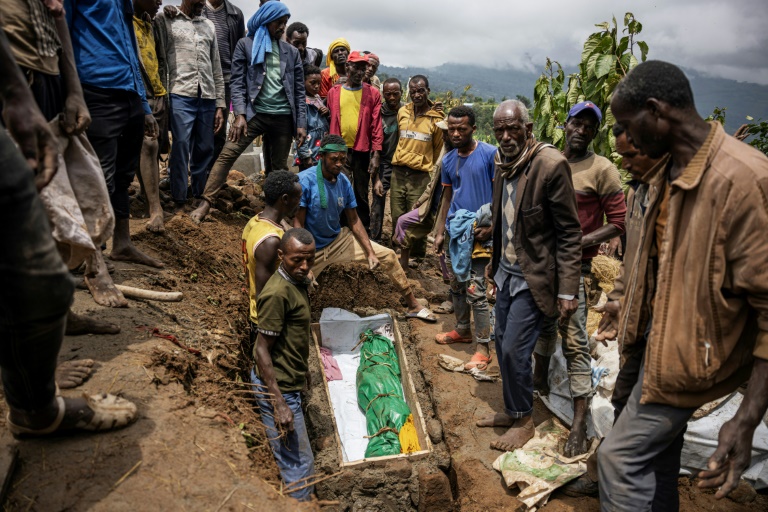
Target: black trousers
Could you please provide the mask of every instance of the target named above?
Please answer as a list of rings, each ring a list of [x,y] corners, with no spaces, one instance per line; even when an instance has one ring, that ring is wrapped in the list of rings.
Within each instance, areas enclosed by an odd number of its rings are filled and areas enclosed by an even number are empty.
[[[231,90],[229,82],[225,82],[225,97],[226,107],[224,111],[224,125],[220,131],[214,135],[214,147],[213,156],[208,167],[208,174],[210,174],[214,164],[227,141],[227,124],[231,100]]]
[[[384,195],[380,197],[373,193],[373,202],[370,215],[371,220],[370,231],[371,239],[375,241],[381,241],[383,235],[382,231],[383,227],[384,213],[387,193],[389,192],[392,172],[392,166],[391,161],[385,161],[381,160],[379,174],[384,190]],[[394,233],[395,225],[392,229]]]
[[[350,149],[347,154],[347,158],[345,168],[345,172],[348,178],[352,181],[355,197],[357,204],[357,213],[366,231],[370,231],[371,216],[369,200],[369,193],[372,176],[369,174],[368,169],[370,162],[370,153],[357,151]]]
[[[22,156],[4,129],[0,128],[0,164],[3,170],[0,174],[0,216],[3,220],[6,239],[0,246],[0,365],[6,400],[12,408],[32,412],[50,405],[55,397],[55,368],[64,333],[67,312],[72,300],[74,284],[57,251],[43,206],[33,183],[33,175]]]
[[[87,131],[87,136],[99,159],[106,181],[116,219],[128,219],[130,215],[128,189],[134,178],[135,170],[139,164],[144,135],[144,111],[140,97],[134,92],[110,89],[104,89],[83,85],[84,97],[92,118],[92,123]]]

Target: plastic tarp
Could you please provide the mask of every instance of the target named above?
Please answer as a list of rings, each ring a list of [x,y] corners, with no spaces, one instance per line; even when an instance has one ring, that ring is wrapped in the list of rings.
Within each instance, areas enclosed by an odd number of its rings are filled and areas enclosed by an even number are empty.
[[[707,404],[700,409],[689,422],[681,457],[681,474],[694,474],[706,468],[708,459],[716,449],[719,431],[724,423],[732,418],[742,401],[742,395],[737,392],[717,402]],[[607,347],[597,342],[594,355],[599,359],[592,360],[593,378],[600,377],[590,408],[587,421],[588,435],[600,438],[605,436],[613,428],[614,412],[610,401],[619,369],[619,356],[617,343],[615,340],[608,343]],[[553,413],[567,425],[571,425],[573,417],[573,409],[571,400],[565,359],[562,353],[561,344],[557,343],[556,351],[551,360],[549,377],[550,395],[541,399]],[[750,467],[742,476],[757,489],[768,488],[768,415],[756,430],[753,441],[752,461]]]
[[[521,492],[516,496],[530,511],[545,505],[552,491],[587,472],[586,461],[598,446],[595,441],[587,453],[571,458],[566,458],[561,455],[568,436],[570,432],[555,418],[551,418],[536,427],[535,436],[521,448],[501,455],[493,463],[494,469],[500,472],[508,488],[520,487]]]
[[[352,462],[364,459],[368,441],[365,436],[368,435],[365,415],[358,405],[356,375],[360,362],[360,349],[352,350],[358,342],[360,334],[369,329],[376,331],[393,341],[392,320],[388,313],[362,318],[355,314],[339,308],[325,308],[321,314],[320,325],[323,346],[330,349],[340,368],[343,379],[327,382],[334,415],[342,448],[344,462]]]
[[[392,340],[382,335],[376,334],[369,330],[361,334],[360,357],[361,361],[357,373],[358,403],[361,409],[365,411],[369,441],[365,454],[366,457],[374,457],[401,454],[401,447],[399,433],[408,420],[412,418],[410,409],[403,396],[399,359]]]

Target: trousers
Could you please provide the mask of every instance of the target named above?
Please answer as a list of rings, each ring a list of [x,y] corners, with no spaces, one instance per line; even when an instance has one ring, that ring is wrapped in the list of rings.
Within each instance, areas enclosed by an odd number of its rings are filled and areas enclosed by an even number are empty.
[[[688,421],[697,408],[681,408],[660,404],[640,404],[644,368],[642,364],[636,381],[626,404],[615,423],[598,450],[598,475],[601,510],[607,512],[634,510],[639,512],[652,511],[674,511],[679,509],[678,479],[681,453]]]
[[[23,157],[4,129],[0,127],[0,160],[3,170],[0,174],[0,215],[5,223],[6,242],[0,245],[0,366],[6,402],[14,409],[32,412],[48,407],[55,398],[55,372],[59,350],[63,339],[67,312],[74,292],[74,284],[56,248],[45,212],[33,182],[33,175]]]
[[[111,203],[117,220],[128,219],[130,215],[130,207],[128,189],[134,178],[140,158],[144,135],[144,112],[140,96],[134,92],[100,88],[83,85],[84,97],[91,116],[92,122],[86,133],[91,144],[99,159],[106,181]]]
[[[193,197],[200,197],[205,187],[208,174],[208,166],[213,154],[214,146],[214,124],[216,108],[214,99],[208,99],[187,97],[174,94],[170,94],[170,103],[171,109],[170,126],[173,137],[169,167],[171,193],[173,200],[177,203],[183,203],[187,202],[188,180],[188,172],[191,177],[191,189]]]
[[[268,396],[259,393],[259,388],[254,388],[255,399],[260,411],[262,421],[284,483],[287,486],[294,482],[299,482],[296,487],[303,485],[314,473],[314,459],[301,405],[301,397],[300,392],[281,393],[294,417],[294,431],[288,433],[282,438],[275,424],[273,403]],[[284,492],[300,501],[309,501],[314,490],[314,486],[310,486],[294,493]],[[251,374],[252,383],[265,386],[252,369]]]
[[[218,194],[225,185],[229,172],[241,154],[252,144],[255,138],[267,134],[270,142],[268,150],[264,145],[265,164],[271,161],[271,168],[276,170],[287,169],[287,162],[293,135],[293,122],[291,114],[277,115],[257,114],[248,122],[246,135],[240,138],[235,142],[227,141],[214,164],[202,195],[207,202],[213,204]]]

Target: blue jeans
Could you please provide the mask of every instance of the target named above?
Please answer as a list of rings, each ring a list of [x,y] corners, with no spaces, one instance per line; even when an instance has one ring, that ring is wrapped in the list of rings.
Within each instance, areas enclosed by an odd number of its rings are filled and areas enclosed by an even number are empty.
[[[532,354],[545,316],[537,306],[529,289],[525,289],[510,297],[509,280],[519,278],[508,276],[502,286],[498,286],[495,310],[495,344],[502,377],[505,413],[514,418],[521,418],[531,415],[533,408],[533,387]]]
[[[169,168],[171,191],[172,199],[179,204],[187,201],[187,173],[191,174],[192,191],[193,197],[201,197],[207,180],[208,168],[213,156],[214,148],[214,123],[216,107],[213,99],[194,98],[170,94],[170,105],[171,109],[170,126],[173,137]]]
[[[314,459],[309,440],[302,410],[300,392],[282,393],[284,399],[294,415],[294,431],[287,434],[286,438],[281,438],[275,426],[274,407],[268,396],[258,393],[260,388],[254,388],[256,401],[259,407],[263,424],[282,477],[283,481],[286,486],[301,480],[295,487],[300,487],[306,483],[314,473]],[[314,486],[310,486],[294,493],[286,492],[292,497],[300,501],[309,501],[314,490]],[[251,381],[255,384],[265,385],[251,370]]]

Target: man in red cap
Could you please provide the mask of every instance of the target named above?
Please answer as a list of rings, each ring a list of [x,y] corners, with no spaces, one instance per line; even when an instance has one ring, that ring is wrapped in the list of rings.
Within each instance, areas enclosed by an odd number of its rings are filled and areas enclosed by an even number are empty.
[[[346,83],[334,86],[328,93],[327,104],[331,114],[330,133],[342,136],[349,148],[345,168],[346,173],[353,183],[358,215],[366,231],[370,231],[369,183],[373,182],[375,195],[383,196],[383,189],[378,173],[380,153],[383,141],[383,128],[381,114],[381,95],[377,88],[363,82],[368,66],[368,57],[357,50],[349,54],[345,65],[347,77]]]

